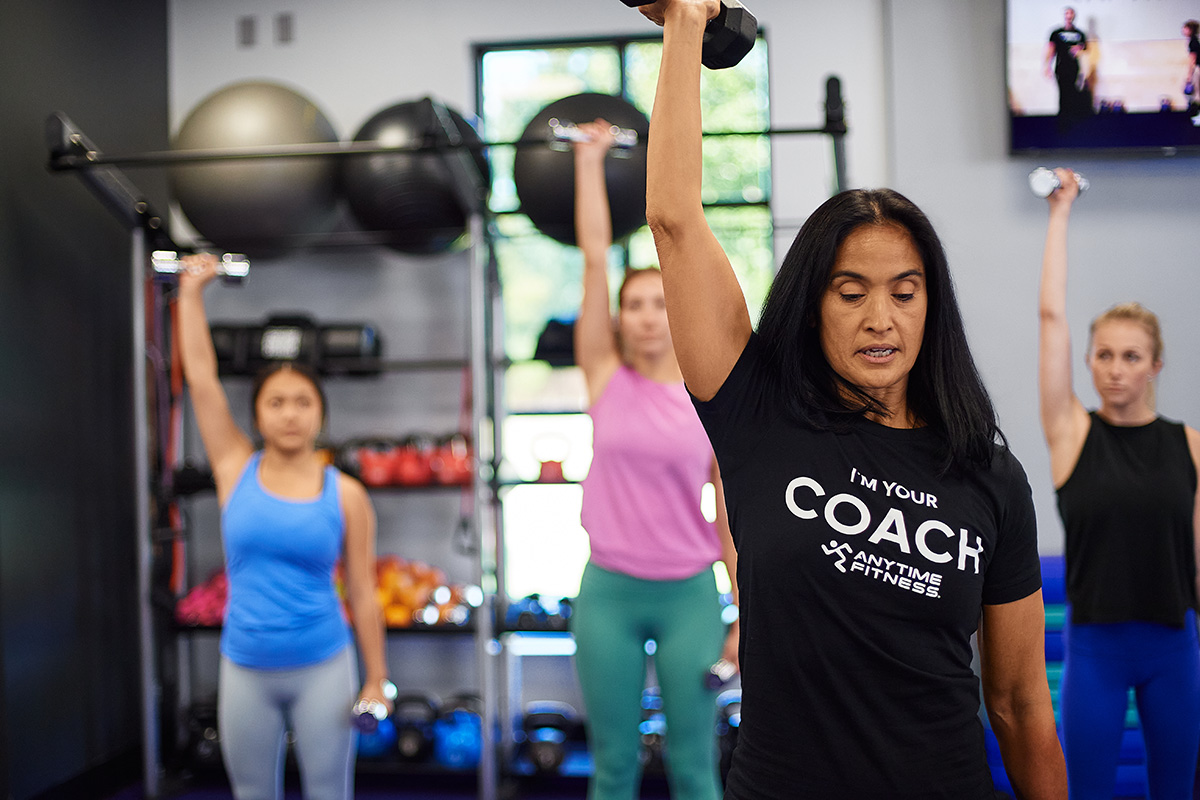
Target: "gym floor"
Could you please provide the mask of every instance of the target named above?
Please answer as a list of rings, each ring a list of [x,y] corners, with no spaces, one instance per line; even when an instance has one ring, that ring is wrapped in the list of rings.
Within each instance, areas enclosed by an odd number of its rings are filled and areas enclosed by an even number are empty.
[[[475,800],[477,791],[474,779],[448,780],[444,777],[434,779],[392,775],[385,777],[359,775],[356,779],[356,800]],[[499,800],[580,800],[586,796],[586,783],[583,779],[527,780],[517,783],[502,783],[498,790]],[[233,800],[229,788],[222,779],[196,779],[184,786],[164,788],[164,796],[170,800]],[[669,797],[665,781],[660,777],[648,777],[643,781],[641,800],[664,800]],[[110,796],[109,800],[146,800],[142,787],[139,783]],[[298,782],[294,775],[288,775],[285,800],[302,800]]]
[[[461,800],[475,800],[476,788],[472,780],[449,782],[444,778],[434,780],[392,776],[384,778],[359,775],[356,784],[356,800]],[[535,781],[531,779],[517,784],[503,784],[499,790],[499,800],[580,800],[586,796],[586,784],[582,779]],[[172,800],[231,800],[232,796],[226,784],[220,780],[195,781],[186,787],[181,787],[167,795]],[[665,800],[669,795],[665,782],[661,777],[648,777],[643,781],[641,800]],[[125,789],[111,796],[108,800],[146,800],[140,784]],[[303,800],[293,776],[289,775],[285,800]],[[1144,796],[1117,796],[1112,800],[1145,800]],[[1193,796],[1194,800],[1200,800],[1200,776]],[[1009,797],[1001,793],[996,800]]]

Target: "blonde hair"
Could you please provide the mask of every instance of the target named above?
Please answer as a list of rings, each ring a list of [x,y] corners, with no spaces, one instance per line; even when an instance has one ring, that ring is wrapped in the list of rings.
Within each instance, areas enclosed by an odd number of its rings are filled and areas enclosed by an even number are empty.
[[[1090,325],[1088,346],[1089,360],[1092,347],[1092,340],[1098,327],[1106,323],[1116,321],[1125,321],[1137,323],[1147,332],[1151,339],[1152,349],[1152,362],[1157,363],[1163,360],[1164,345],[1159,320],[1154,313],[1136,301],[1113,305],[1094,319]],[[1155,395],[1153,382],[1148,389],[1148,401],[1151,409],[1155,409]]]

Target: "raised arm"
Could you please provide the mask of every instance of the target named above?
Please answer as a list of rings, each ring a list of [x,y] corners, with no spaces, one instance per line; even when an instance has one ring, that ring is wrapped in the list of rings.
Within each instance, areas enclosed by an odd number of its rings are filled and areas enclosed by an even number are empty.
[[[648,142],[647,221],[653,233],[662,271],[668,316],[677,360],[689,390],[702,401],[712,398],[728,376],[750,337],[752,326],[742,291],[727,257],[707,223],[701,201],[702,166],[700,92],[701,52],[705,23],[719,12],[718,0],[662,0],[641,8],[643,15],[664,26],[664,43]]]
[[[1059,168],[1056,172],[1063,185],[1048,196],[1049,218],[1043,256],[1039,296],[1039,394],[1041,422],[1050,453],[1052,480],[1056,488],[1064,483],[1073,469],[1088,431],[1089,416],[1073,390],[1070,357],[1070,340],[1066,309],[1067,273],[1067,238],[1069,217],[1072,205],[1078,194],[1078,184],[1073,172]]]
[[[620,353],[617,344],[611,311],[607,271],[607,256],[612,243],[612,226],[605,172],[605,160],[614,140],[610,124],[598,118],[595,122],[578,124],[579,129],[592,138],[574,144],[575,192],[575,226],[576,242],[584,255],[583,288],[580,312],[574,328],[574,348],[576,364],[583,370],[591,403],[597,399],[620,364]]]
[[[1057,735],[1051,697],[1045,668],[1044,645],[1044,610],[1042,595],[1039,591],[1023,599],[1008,604],[984,606],[977,639],[980,653],[982,686],[990,723],[999,744],[1004,765],[1018,800],[1067,800],[1067,780],[1064,759]]]
[[[251,442],[236,424],[229,409],[227,398],[218,376],[217,360],[204,307],[203,290],[216,274],[217,258],[210,254],[184,256],[183,261],[186,268],[180,275],[178,298],[176,306],[180,356],[199,431],[216,484],[219,502],[223,504],[253,450]]]

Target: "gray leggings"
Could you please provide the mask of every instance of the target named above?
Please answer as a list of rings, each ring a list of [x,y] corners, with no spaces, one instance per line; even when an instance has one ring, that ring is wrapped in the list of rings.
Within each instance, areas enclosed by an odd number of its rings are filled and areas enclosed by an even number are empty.
[[[351,708],[356,699],[356,665],[353,647],[348,646],[335,656],[310,666],[295,669],[269,670],[241,667],[222,655],[219,674],[218,711],[222,756],[236,800],[282,800],[284,794],[285,732],[290,729],[295,736],[295,753],[300,771],[303,796],[306,800],[349,800],[353,795],[353,769],[356,735],[351,723]]]

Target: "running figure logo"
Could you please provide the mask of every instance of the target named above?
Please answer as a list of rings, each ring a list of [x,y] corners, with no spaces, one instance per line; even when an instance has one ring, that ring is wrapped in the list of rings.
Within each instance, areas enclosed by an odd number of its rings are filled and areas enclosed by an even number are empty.
[[[823,552],[828,555],[838,554],[838,559],[834,566],[841,572],[846,573],[847,571],[844,565],[849,555],[853,554],[853,549],[849,544],[843,543],[839,545],[836,540],[832,540],[828,545],[822,545]]]

